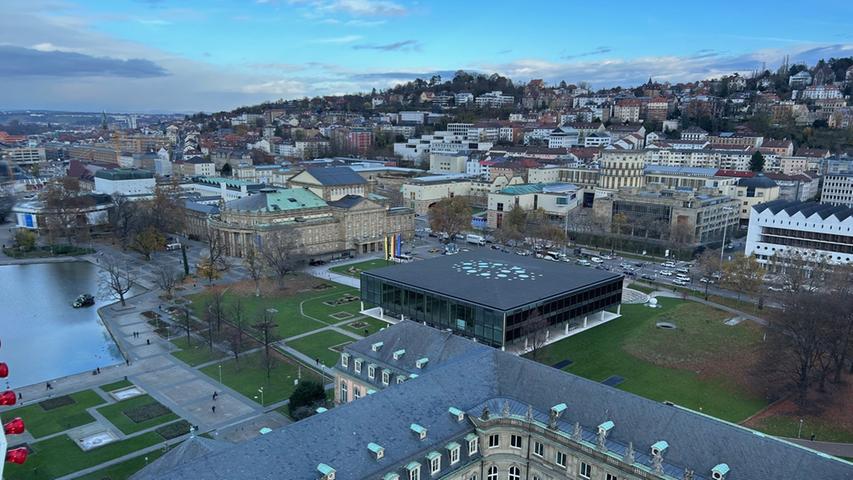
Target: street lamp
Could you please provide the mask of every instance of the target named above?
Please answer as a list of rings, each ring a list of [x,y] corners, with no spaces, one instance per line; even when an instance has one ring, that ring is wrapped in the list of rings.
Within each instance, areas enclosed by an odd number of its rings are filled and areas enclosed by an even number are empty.
[[[218,365],[219,377],[219,382],[222,386],[222,365],[220,364]]]
[[[262,407],[265,406],[264,397],[264,391],[263,387],[259,387],[258,391],[260,394],[261,399],[261,403]]]
[[[720,259],[720,270],[722,273],[722,267],[726,242],[725,244],[728,224],[728,217],[724,218],[723,233],[721,248]],[[728,213],[734,210],[732,207],[723,207],[723,211]]]

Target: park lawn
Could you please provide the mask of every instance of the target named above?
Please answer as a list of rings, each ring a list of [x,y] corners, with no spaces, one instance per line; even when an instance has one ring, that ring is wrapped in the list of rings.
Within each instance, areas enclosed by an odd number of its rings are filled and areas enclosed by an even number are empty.
[[[747,391],[734,379],[719,375],[699,376],[694,365],[707,360],[707,355],[713,352],[723,356],[729,351],[729,344],[720,342],[736,341],[737,346],[748,342],[738,335],[753,338],[758,335],[757,330],[744,323],[734,327],[723,325],[719,321],[727,315],[704,305],[670,298],[659,298],[662,308],[652,309],[642,305],[623,305],[621,318],[545,347],[536,353],[536,360],[549,365],[568,359],[574,362],[564,370],[595,381],[602,381],[615,374],[626,379],[616,387],[656,401],[669,401],[728,421],[739,422],[766,406],[766,402],[759,396]],[[654,326],[659,320],[687,326],[674,330],[659,329]],[[689,348],[709,342],[694,353]],[[678,355],[683,356],[688,366],[679,364]],[[732,333],[719,331],[727,329]]]
[[[356,278],[359,278],[361,272],[396,264],[395,263],[384,259],[374,259],[361,262],[344,265],[336,266],[328,269],[331,272]]]
[[[239,294],[230,292],[225,295],[225,309],[230,318],[230,310],[235,298],[239,295],[243,312],[243,318],[247,320],[247,324],[252,324],[263,318],[265,309],[273,308],[277,310],[272,319],[278,324],[277,336],[285,338],[312,331],[340,321],[328,315],[339,312],[346,312],[354,315],[358,313],[361,302],[355,301],[337,306],[327,306],[322,301],[332,301],[348,293],[358,298],[358,289],[329,282],[330,287],[320,290],[304,292],[294,295],[279,296],[277,295],[256,297],[252,294]],[[196,317],[202,319],[210,295],[209,291],[187,297],[192,300],[191,308]]]
[[[49,480],[73,473],[134,452],[159,443],[163,441],[162,437],[153,431],[121,440],[85,452],[78,447],[73,440],[66,435],[61,435],[31,444],[32,453],[28,457],[26,463],[20,465],[7,463],[3,476],[7,480]]]
[[[390,324],[374,318],[366,316],[349,321],[341,326],[340,327],[362,336],[369,336],[379,331],[384,328],[387,328]],[[354,324],[358,325],[360,323],[366,326],[351,326]]]
[[[313,359],[319,359],[322,364],[329,367],[334,366],[340,356],[340,351],[333,350],[330,348],[355,341],[353,338],[331,330],[319,332],[291,341],[286,344]]]
[[[649,287],[635,283],[632,283],[625,288],[627,288],[639,291],[648,294],[653,293],[653,292],[658,290],[658,289],[651,287]]]
[[[132,420],[125,412],[150,404],[160,404],[147,394],[135,397],[105,406],[96,409],[117,428],[126,434],[130,434],[178,419],[177,415],[171,412],[137,423]]]
[[[291,360],[283,360],[273,354],[270,378],[267,379],[263,360],[264,354],[262,350],[240,357],[239,363],[232,359],[222,362],[222,380],[224,384],[251,399],[258,397],[256,401],[260,403],[261,399],[258,390],[262,386],[264,390],[264,404],[268,405],[289,398],[295,387],[294,382],[300,370],[297,363]],[[308,379],[321,382],[322,378],[308,367],[301,367],[301,374],[303,381]],[[218,365],[211,365],[200,370],[215,380],[219,381],[219,370]]]
[[[754,421],[751,428],[776,436],[792,438],[797,438],[798,431],[802,439],[809,439],[813,433],[816,441],[848,443],[853,443],[853,432],[825,419],[808,416],[773,415]],[[799,431],[800,425],[800,418],[804,419],[801,433]]]
[[[107,393],[121,389],[127,387],[134,385],[133,383],[128,380],[122,380],[108,384],[102,385],[98,388]]]
[[[106,403],[94,390],[85,390],[68,395],[75,401],[75,403],[49,410],[45,410],[37,403],[10,410],[3,413],[3,417],[7,419],[18,417],[24,419],[27,431],[36,439],[96,421],[85,409]]]
[[[78,480],[125,480],[164,454],[164,450],[158,449],[145,454],[96,471],[92,473],[79,477]]]
[[[215,347],[212,352],[207,343],[191,337],[189,347],[186,335],[171,340],[172,344],[182,350],[171,352],[172,355],[190,366],[196,366],[223,358],[228,355]]]

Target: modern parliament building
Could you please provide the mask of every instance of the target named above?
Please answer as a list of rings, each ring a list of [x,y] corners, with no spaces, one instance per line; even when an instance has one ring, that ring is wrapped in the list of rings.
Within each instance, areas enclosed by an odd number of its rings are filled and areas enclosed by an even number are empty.
[[[568,329],[585,324],[585,320],[606,314],[605,309],[618,311],[621,300],[623,276],[606,271],[498,252],[493,250],[479,249],[475,251],[366,271],[361,273],[361,296],[365,313],[386,319],[404,319],[416,321],[474,339],[481,343],[500,348],[546,327],[564,326]]]

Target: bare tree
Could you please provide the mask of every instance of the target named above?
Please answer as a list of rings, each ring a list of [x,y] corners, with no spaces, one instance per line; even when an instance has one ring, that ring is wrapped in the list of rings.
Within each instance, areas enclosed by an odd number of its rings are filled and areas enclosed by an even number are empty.
[[[705,249],[696,260],[694,270],[700,277],[705,279],[704,297],[707,301],[709,287],[714,278],[713,275],[719,270],[719,258],[715,251]]]
[[[545,344],[547,340],[547,334],[548,322],[546,318],[540,313],[538,309],[534,309],[530,314],[525,324],[525,328],[527,340],[527,344],[534,360],[538,360],[540,350]]]
[[[296,248],[296,233],[291,230],[280,230],[267,236],[261,251],[264,263],[271,273],[275,276],[279,289],[283,289],[286,275],[293,270],[296,259],[294,252]]]
[[[761,287],[764,275],[764,271],[753,256],[737,255],[730,261],[724,264],[722,268],[722,276],[721,280],[724,285],[733,290],[737,291],[738,301],[742,293],[751,294],[756,294]]]
[[[190,311],[188,307],[184,305],[183,309],[182,322],[185,330],[187,343],[188,348],[191,344],[191,329],[192,325],[191,320]]]
[[[179,277],[176,270],[167,266],[159,266],[156,271],[155,284],[161,289],[166,292],[168,296],[172,296],[172,291],[178,283]]]
[[[232,303],[232,317],[231,322],[234,327],[234,331],[230,338],[231,348],[235,358],[235,362],[239,363],[239,355],[242,350],[244,330],[245,330],[245,320],[243,316],[243,312],[241,300],[238,295]]]
[[[225,298],[226,290],[215,290],[211,292],[210,300],[208,306],[208,310],[212,315],[217,327],[217,332],[220,332],[223,318],[225,314]]]
[[[41,193],[41,199],[45,206],[46,222],[50,244],[55,244],[58,238],[65,238],[68,244],[73,244],[83,232],[88,232],[88,226],[85,214],[85,210],[94,204],[93,198],[83,193],[78,179],[71,177],[63,177],[46,185]]]
[[[244,252],[243,259],[243,263],[254,283],[255,287],[255,295],[256,297],[260,296],[260,281],[263,277],[265,268],[264,260],[261,254],[257,248],[253,246],[247,246]]]
[[[460,196],[442,199],[431,208],[429,214],[429,220],[430,226],[433,231],[446,233],[452,242],[454,236],[460,233],[465,229],[470,227],[471,221],[471,208],[468,199]]]
[[[136,276],[132,273],[128,264],[120,262],[117,258],[110,256],[104,256],[100,264],[103,268],[106,275],[101,277],[101,286],[106,290],[119,298],[122,306],[126,306],[125,295],[134,287],[136,280]]]
[[[264,347],[264,360],[267,379],[269,379],[271,375],[271,368],[272,362],[270,354],[271,345],[275,340],[275,333],[274,331],[277,325],[274,320],[274,316],[278,311],[274,309],[271,308],[264,310],[261,320],[252,326],[261,336],[261,340]]]
[[[205,311],[205,320],[207,324],[208,330],[208,338],[209,350],[212,351],[215,334],[214,329],[214,325],[216,322],[215,314],[212,311],[212,306],[209,302]]]
[[[125,196],[117,193],[112,196],[113,202],[113,206],[110,218],[114,239],[118,241],[123,250],[126,249],[133,235],[137,217],[141,210],[139,206]]]

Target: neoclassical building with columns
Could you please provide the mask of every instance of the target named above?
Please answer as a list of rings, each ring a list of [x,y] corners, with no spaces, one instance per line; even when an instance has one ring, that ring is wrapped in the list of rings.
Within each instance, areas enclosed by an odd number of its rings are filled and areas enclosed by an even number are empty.
[[[739,480],[849,479],[853,474],[853,464],[673,404],[657,402],[417,323],[405,320],[348,346],[335,369],[339,396],[343,377],[362,378],[365,385],[374,386],[360,398],[327,410],[321,407],[317,414],[248,441],[209,452],[186,452],[186,457],[169,462],[169,469],[147,475],[144,469],[134,479],[193,480],[234,479],[345,480]],[[354,372],[359,358],[361,373]]]
[[[327,201],[305,188],[270,188],[249,196],[221,204],[219,212],[208,217],[208,224],[211,234],[218,235],[223,241],[227,255],[239,257],[244,255],[247,247],[261,246],[270,241],[278,241],[276,235],[285,235],[297,253],[313,259],[352,256],[382,251],[385,237],[394,234],[402,234],[405,239],[411,239],[414,234],[414,212],[407,208],[389,208],[365,197],[348,195],[333,201]]]

